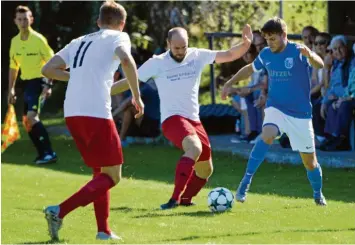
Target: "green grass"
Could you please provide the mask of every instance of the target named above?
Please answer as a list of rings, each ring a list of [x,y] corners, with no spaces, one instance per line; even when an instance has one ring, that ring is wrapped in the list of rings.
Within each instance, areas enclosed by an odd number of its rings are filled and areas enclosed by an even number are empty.
[[[294,166],[271,164],[263,164],[255,177],[247,203],[234,205],[232,211],[218,215],[211,214],[207,207],[207,195],[209,190],[220,185],[234,191],[244,171],[246,161],[229,154],[215,153],[214,158],[215,171],[208,184],[194,201],[199,205],[192,207],[179,207],[175,210],[163,211],[157,210],[160,204],[168,200],[172,190],[175,164],[181,153],[176,149],[166,146],[154,146],[143,145],[124,148],[125,160],[123,171],[124,179],[111,192],[111,211],[110,222],[112,230],[124,238],[124,243],[144,244],[148,243],[268,243],[354,243],[355,239],[354,170],[334,169],[324,168],[324,192],[328,200],[328,207],[316,207],[311,197],[311,191],[304,169],[300,166]],[[57,204],[70,195],[91,178],[90,170],[83,164],[72,140],[63,136],[53,137],[53,145],[60,158],[59,163],[45,166],[36,166],[30,162],[34,156],[34,151],[26,135],[12,146],[2,156],[2,243],[48,243],[49,239],[42,209],[46,205]],[[101,243],[94,239],[96,234],[96,226],[92,204],[84,208],[80,208],[66,217],[60,234],[62,243],[80,244]]]

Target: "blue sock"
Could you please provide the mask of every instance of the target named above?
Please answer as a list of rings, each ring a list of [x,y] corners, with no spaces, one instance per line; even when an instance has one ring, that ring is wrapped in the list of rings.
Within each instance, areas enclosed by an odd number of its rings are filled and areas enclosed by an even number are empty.
[[[248,161],[246,172],[242,181],[246,184],[250,184],[251,180],[251,179],[257,170],[258,168],[265,158],[267,152],[270,146],[270,145],[265,143],[262,139],[261,139],[257,141],[252,150]]]
[[[307,175],[311,185],[314,192],[314,198],[319,198],[321,197],[322,181],[322,171],[321,167],[318,162],[316,169],[310,170],[307,169]]]

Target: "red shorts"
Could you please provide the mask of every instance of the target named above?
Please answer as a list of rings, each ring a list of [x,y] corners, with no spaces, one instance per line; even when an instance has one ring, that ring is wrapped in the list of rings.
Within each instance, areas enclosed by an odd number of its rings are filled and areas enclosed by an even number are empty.
[[[183,139],[187,136],[196,134],[199,138],[202,144],[202,153],[197,161],[208,161],[211,157],[211,149],[209,140],[206,132],[201,122],[191,120],[184,117],[178,115],[174,115],[166,119],[162,124],[162,130],[165,137],[174,144],[178,148],[182,149],[182,143]]]
[[[92,168],[119,165],[123,163],[123,157],[120,139],[114,122],[112,119],[107,119],[82,116],[65,117],[67,126],[81,154],[86,165]]]

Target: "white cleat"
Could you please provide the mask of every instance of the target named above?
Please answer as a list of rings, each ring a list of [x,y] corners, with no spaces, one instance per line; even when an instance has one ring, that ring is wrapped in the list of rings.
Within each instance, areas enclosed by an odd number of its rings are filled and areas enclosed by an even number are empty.
[[[96,238],[98,240],[118,240],[123,241],[123,239],[112,232],[110,233],[112,234],[108,234],[104,232],[98,232]]]
[[[45,217],[47,221],[48,225],[48,231],[50,236],[52,240],[59,240],[58,231],[61,229],[62,225],[62,218],[61,220],[58,216],[59,212],[59,206],[49,206],[44,209]]]

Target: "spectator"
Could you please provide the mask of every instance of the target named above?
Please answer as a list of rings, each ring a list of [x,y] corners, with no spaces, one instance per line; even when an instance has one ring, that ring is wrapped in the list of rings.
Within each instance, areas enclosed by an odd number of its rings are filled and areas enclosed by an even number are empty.
[[[314,27],[312,26],[307,26],[303,28],[302,33],[302,39],[304,43],[309,49],[314,50],[313,46],[315,39],[315,38],[319,31]]]
[[[332,56],[333,58],[330,77],[325,79],[330,81],[328,86],[326,91],[322,101],[321,112],[321,116],[325,119],[326,112],[328,111],[328,107],[336,100],[344,95],[345,89],[347,85],[349,72],[350,60],[350,56],[348,52],[347,46],[347,42],[345,36],[339,35],[333,38],[331,42],[330,46],[332,50]]]
[[[144,116],[135,120],[134,116],[136,112],[135,108],[131,102],[132,98],[130,94],[126,94],[125,98],[118,108],[113,112],[113,116],[123,111],[123,115],[120,133],[120,137],[122,141],[122,146],[127,146],[126,136],[149,137],[155,137],[159,136],[160,132],[160,102],[159,97],[156,86],[153,80],[146,83],[142,83],[140,88],[141,94],[142,99],[145,105],[144,112]],[[131,122],[134,120],[134,123]]]
[[[267,42],[266,41],[259,30],[255,30],[257,31],[253,31],[253,43],[255,46],[258,54],[259,52],[260,54],[260,52],[263,48],[267,46]]]
[[[331,106],[329,107],[328,112],[325,129],[326,133],[330,135],[330,139],[321,145],[321,150],[327,151],[346,150],[350,150],[351,148],[349,141],[349,137],[350,127],[353,116],[353,112],[355,109],[355,57],[353,57],[350,63],[349,68],[349,73],[347,86],[345,89],[344,95],[333,102]],[[355,43],[354,45],[354,55],[355,53]]]
[[[259,99],[261,87],[262,89],[264,87],[259,85],[264,83],[265,76],[265,72],[254,72],[252,75],[251,80],[247,87],[233,89],[233,91],[243,98],[245,97],[245,103],[246,101],[248,119],[249,123],[250,133],[245,136],[240,139],[251,143],[254,141],[261,131],[263,118],[262,117],[262,110],[258,105],[257,107],[256,101]],[[244,61],[248,64],[254,61],[258,54],[256,47],[253,43],[249,49],[247,53],[243,57]]]
[[[311,87],[312,85],[311,94],[311,101],[313,109],[312,110],[312,120],[316,138],[321,144],[325,140],[324,133],[325,122],[320,113],[322,103],[322,97],[325,91],[324,85],[324,81],[323,79],[325,71],[324,69],[312,69],[312,80]],[[315,52],[324,60],[327,55],[329,51],[327,48],[330,44],[331,38],[330,34],[323,32],[316,34],[314,45]]]

